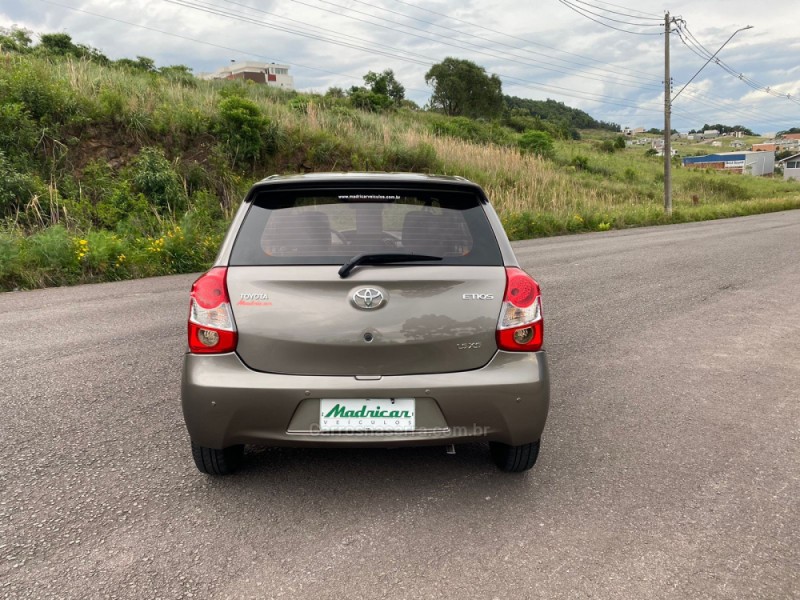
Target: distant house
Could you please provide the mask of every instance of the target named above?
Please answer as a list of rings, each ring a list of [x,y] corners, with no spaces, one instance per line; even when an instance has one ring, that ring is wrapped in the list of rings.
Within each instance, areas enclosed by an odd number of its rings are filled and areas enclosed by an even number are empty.
[[[752,150],[758,152],[775,152],[781,150],[780,146],[774,142],[769,142],[754,144],[753,143]]]
[[[289,65],[285,65],[273,63],[266,63],[251,61],[233,62],[228,66],[219,68],[212,73],[199,75],[203,79],[212,80],[216,79],[243,80],[288,90],[294,90],[293,76],[289,75]]]
[[[703,133],[703,139],[713,139],[720,136],[720,132],[717,130],[711,129],[713,130],[704,130]]]
[[[722,170],[728,172],[758,176],[774,174],[775,158],[775,153],[763,152],[741,151],[712,154],[704,156],[682,158],[682,165],[687,168],[697,168]]]
[[[796,140],[800,141],[800,133],[787,133],[780,136],[782,140]]]
[[[800,181],[800,154],[796,154],[779,161],[779,164],[783,165],[784,176],[784,180],[788,180],[792,179]]]

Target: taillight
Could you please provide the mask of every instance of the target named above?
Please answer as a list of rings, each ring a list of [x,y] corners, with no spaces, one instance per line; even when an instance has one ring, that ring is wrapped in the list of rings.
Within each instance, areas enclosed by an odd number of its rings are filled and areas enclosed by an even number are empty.
[[[188,333],[189,348],[192,353],[223,353],[235,350],[237,342],[237,334],[226,286],[227,267],[214,267],[193,283],[191,294]]]
[[[537,351],[541,349],[543,344],[543,323],[541,299],[539,285],[521,269],[508,267],[506,271],[507,280],[503,303],[498,323],[496,336],[498,348],[502,350],[513,351]]]

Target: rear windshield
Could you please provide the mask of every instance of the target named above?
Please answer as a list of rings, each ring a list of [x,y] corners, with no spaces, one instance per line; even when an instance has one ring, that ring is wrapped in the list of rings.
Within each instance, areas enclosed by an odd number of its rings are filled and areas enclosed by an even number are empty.
[[[444,260],[430,264],[502,266],[502,258],[493,232],[477,196],[469,191],[354,190],[321,190],[263,191],[254,199],[235,240],[230,261],[231,266],[313,264],[318,265],[341,264],[359,253],[407,252],[437,256]]]

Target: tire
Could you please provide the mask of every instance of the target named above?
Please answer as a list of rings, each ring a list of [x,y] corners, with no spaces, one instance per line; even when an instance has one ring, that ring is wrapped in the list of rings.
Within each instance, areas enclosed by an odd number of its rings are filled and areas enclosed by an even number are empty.
[[[223,449],[214,449],[200,446],[192,442],[191,445],[193,458],[198,470],[206,474],[218,476],[232,474],[238,467],[242,461],[244,446],[242,445],[231,446]]]
[[[527,471],[533,467],[537,460],[539,454],[540,444],[540,440],[536,442],[517,446],[512,446],[496,442],[490,442],[490,452],[493,460],[497,466],[502,471],[515,473]]]

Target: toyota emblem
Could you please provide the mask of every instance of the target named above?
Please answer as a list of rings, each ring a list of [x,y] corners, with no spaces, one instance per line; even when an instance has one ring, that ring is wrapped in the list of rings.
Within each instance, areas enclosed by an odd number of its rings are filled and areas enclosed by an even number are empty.
[[[373,288],[361,288],[354,293],[352,297],[353,304],[358,308],[366,310],[376,309],[383,305],[385,301],[384,295],[380,290]]]

